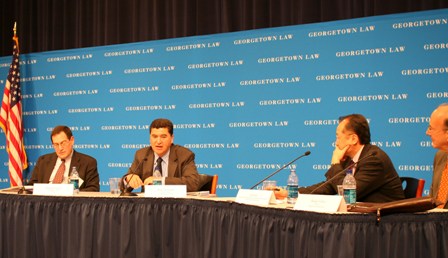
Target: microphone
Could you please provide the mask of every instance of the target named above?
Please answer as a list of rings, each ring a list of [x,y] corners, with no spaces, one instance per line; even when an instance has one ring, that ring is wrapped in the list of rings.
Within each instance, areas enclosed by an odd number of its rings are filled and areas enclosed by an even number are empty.
[[[137,196],[137,194],[132,192],[133,188],[131,187],[126,187],[125,189],[124,184],[125,178],[129,173],[126,173],[121,179],[121,183],[122,187],[121,188],[121,192],[120,196]],[[130,181],[134,176],[136,171],[140,169],[144,162],[146,162],[148,158],[150,150],[150,148],[149,148],[146,154],[144,159],[137,165],[136,169],[132,170],[130,174],[131,174],[132,174],[129,180]]]
[[[288,166],[297,160],[305,156],[307,156],[311,153],[310,151],[306,151],[305,153],[298,157],[293,160],[272,173],[254,185],[249,189],[251,189],[255,188],[258,185],[268,179],[282,170],[286,167]]]
[[[366,156],[360,159],[356,162],[355,162],[348,166],[344,169],[334,175],[334,176],[323,183],[310,192],[310,194],[312,194],[317,190],[321,188],[322,186],[327,185],[331,182],[339,175],[343,173],[345,173],[350,169],[357,165],[360,162],[368,158],[376,155],[377,153],[377,151],[373,151],[373,152]]]
[[[31,180],[30,175],[32,175],[32,173],[28,173],[28,174],[23,180],[22,185],[17,193],[17,194],[22,195],[26,195],[33,194],[32,190],[28,189],[27,190],[25,186],[28,185]]]

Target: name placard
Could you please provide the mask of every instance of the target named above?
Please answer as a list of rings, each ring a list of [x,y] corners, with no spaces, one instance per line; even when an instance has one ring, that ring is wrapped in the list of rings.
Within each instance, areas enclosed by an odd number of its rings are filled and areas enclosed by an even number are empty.
[[[260,190],[244,189],[240,189],[237,194],[235,201],[235,202],[252,205],[258,205],[263,206],[268,205],[271,203],[275,203],[276,201],[275,196],[272,190]]]
[[[332,213],[337,212],[347,212],[346,204],[343,196],[335,195],[326,195],[304,194],[299,194],[299,196],[294,207],[294,210],[314,211],[317,212],[328,212]]]
[[[59,196],[73,196],[74,192],[74,188],[73,184],[53,184],[35,183],[33,187],[33,195],[38,195]]]
[[[184,198],[187,196],[186,185],[146,185],[145,188],[144,196],[146,197],[157,198]]]

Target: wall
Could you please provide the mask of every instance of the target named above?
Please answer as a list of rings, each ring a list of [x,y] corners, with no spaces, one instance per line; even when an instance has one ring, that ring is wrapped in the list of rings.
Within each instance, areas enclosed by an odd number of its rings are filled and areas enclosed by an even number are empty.
[[[312,154],[294,163],[290,168],[297,168],[301,186],[313,184],[324,179],[324,174],[330,163],[338,117],[352,113],[361,113],[369,119],[373,143],[383,148],[391,157],[400,175],[424,178],[427,182],[425,188],[427,193],[431,181],[433,156],[435,151],[425,133],[431,112],[439,103],[448,102],[448,50],[448,10],[432,11],[258,30],[91,48],[28,54],[21,55],[21,72],[25,134],[25,141],[30,167],[25,173],[28,177],[39,155],[53,151],[49,136],[54,125],[65,124],[73,129],[77,150],[96,157],[98,161],[102,191],[108,191],[108,178],[124,175],[130,165],[136,149],[149,145],[148,128],[153,118],[166,117],[175,123],[175,143],[191,148],[196,154],[196,162],[200,172],[219,175],[218,196],[235,196],[239,188],[248,188],[267,175],[307,151]],[[8,187],[7,158],[4,143],[4,137],[0,137],[1,187]],[[0,81],[4,85],[11,57],[0,58]],[[286,182],[288,171],[284,171],[273,177],[283,186]]]

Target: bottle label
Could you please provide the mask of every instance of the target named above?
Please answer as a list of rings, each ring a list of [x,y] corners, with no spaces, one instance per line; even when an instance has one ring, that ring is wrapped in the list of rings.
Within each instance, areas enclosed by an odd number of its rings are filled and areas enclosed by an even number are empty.
[[[70,179],[70,183],[73,184],[75,190],[79,189],[79,179],[77,178],[72,178],[74,179]]]
[[[356,202],[356,189],[344,189],[344,197],[346,204],[355,204]]]
[[[287,198],[298,198],[298,185],[287,185],[286,189],[288,194]]]

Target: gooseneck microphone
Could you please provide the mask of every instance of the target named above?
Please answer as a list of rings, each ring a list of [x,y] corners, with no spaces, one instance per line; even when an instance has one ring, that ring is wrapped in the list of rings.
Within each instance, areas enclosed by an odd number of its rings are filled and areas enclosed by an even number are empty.
[[[27,177],[24,180],[23,178],[23,182],[22,185],[17,193],[17,194],[22,195],[26,195],[33,194],[32,190],[26,189],[26,187],[24,186],[28,185],[31,180],[29,177],[30,177],[31,173],[29,173]]]
[[[148,160],[149,152],[150,149],[149,148],[144,158],[138,164],[136,168],[137,169],[132,170],[131,173],[128,173],[123,176],[121,180],[122,187],[121,188],[121,192],[120,196],[137,196],[137,194],[132,192],[133,188],[131,187],[125,187],[124,183],[125,181],[125,177],[130,174],[132,174],[129,180],[129,181],[137,174],[134,172],[138,171],[143,164],[145,162]]]
[[[323,183],[310,192],[310,194],[312,194],[317,190],[321,188],[325,185],[327,185],[331,182],[339,175],[343,173],[345,173],[350,169],[357,165],[360,162],[368,158],[376,155],[377,153],[377,151],[373,151],[373,152],[366,156],[358,160],[358,161],[351,164],[344,169],[334,175],[334,176]]]
[[[251,189],[255,188],[258,185],[268,179],[282,170],[286,167],[288,166],[299,159],[305,156],[307,156],[311,153],[310,151],[306,151],[305,153],[298,157],[293,160],[272,173],[254,185],[249,189]]]

